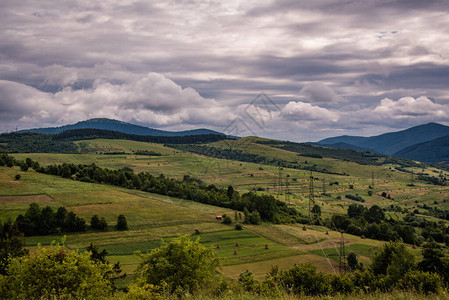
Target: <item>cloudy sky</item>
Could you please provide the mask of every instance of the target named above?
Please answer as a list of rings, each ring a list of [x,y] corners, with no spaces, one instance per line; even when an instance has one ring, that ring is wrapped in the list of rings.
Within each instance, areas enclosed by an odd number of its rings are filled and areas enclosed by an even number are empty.
[[[176,130],[204,127],[239,135],[252,135],[296,141],[314,141],[334,135],[371,135],[394,131],[429,122],[449,123],[449,1],[381,0],[290,0],[268,1],[239,0],[131,1],[124,0],[92,1],[0,0],[0,132],[37,127],[63,125],[97,117],[105,117],[161,129]]]

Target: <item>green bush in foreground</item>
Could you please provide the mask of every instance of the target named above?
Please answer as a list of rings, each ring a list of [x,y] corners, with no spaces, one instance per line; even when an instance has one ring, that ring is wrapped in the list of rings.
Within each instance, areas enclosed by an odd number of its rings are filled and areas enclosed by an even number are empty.
[[[193,293],[202,288],[208,287],[212,285],[216,282],[216,269],[221,265],[218,257],[212,249],[207,248],[203,245],[199,243],[199,239],[193,241],[187,236],[181,236],[170,242],[163,242],[160,247],[147,254],[141,254],[143,260],[140,265],[139,269],[143,280],[140,282],[152,287],[157,286],[161,287],[166,286],[169,291],[176,293],[182,292]]]
[[[74,298],[79,299],[84,298],[91,299],[111,296],[112,287],[105,274],[112,271],[112,266],[107,264],[96,262],[90,259],[90,252],[80,253],[76,251],[65,251],[62,246],[57,245],[53,246],[46,248],[39,247],[36,252],[29,255],[12,259],[7,269],[7,276],[0,276],[0,297],[4,299],[47,299]]]

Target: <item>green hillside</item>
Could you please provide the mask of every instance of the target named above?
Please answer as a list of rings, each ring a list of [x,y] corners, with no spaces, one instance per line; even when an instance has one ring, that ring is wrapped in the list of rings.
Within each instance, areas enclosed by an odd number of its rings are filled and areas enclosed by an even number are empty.
[[[412,160],[416,160],[418,161],[439,163],[445,161],[449,159],[449,135],[444,137],[440,138],[426,142],[413,145],[401,150],[401,151],[395,153],[394,156]]]
[[[13,155],[18,161],[30,158],[44,167],[53,164],[95,165],[114,170],[131,170],[135,172],[146,172],[155,176],[162,174],[180,180],[186,175],[226,189],[230,184],[241,194],[251,191],[259,195],[271,195],[307,216],[312,183],[314,200],[321,208],[323,222],[336,214],[345,215],[350,204],[361,204],[367,208],[377,204],[384,209],[387,219],[400,220],[412,212],[430,222],[445,222],[443,213],[449,210],[449,191],[443,182],[437,185],[426,182],[425,177],[439,178],[443,171],[423,165],[411,163],[407,165],[400,160],[388,160],[381,156],[374,164],[360,164],[355,161],[361,157],[346,160],[329,157],[331,152],[323,152],[321,158],[310,150],[318,147],[298,144],[250,138],[235,140],[225,140],[198,146],[213,152],[198,154],[194,145],[181,150],[168,145],[125,140],[96,139],[76,141],[76,145],[82,150],[82,154],[19,153]],[[132,275],[139,262],[135,251],[147,252],[160,245],[160,238],[171,239],[180,234],[190,234],[225,259],[223,273],[230,278],[237,278],[240,273],[250,269],[259,279],[263,277],[272,264],[286,269],[296,263],[311,262],[325,272],[333,272],[338,268],[339,254],[337,245],[341,237],[337,225],[305,225],[296,223],[282,224],[243,225],[241,232],[234,229],[236,214],[234,210],[204,204],[184,199],[132,189],[86,182],[38,173],[31,169],[25,172],[16,167],[0,167],[0,219],[15,218],[26,211],[30,203],[36,202],[42,207],[49,205],[55,210],[62,205],[88,221],[95,214],[104,217],[109,225],[107,233],[90,230],[84,233],[69,233],[64,246],[69,249],[85,249],[91,242],[108,251],[110,262],[120,261],[125,272]],[[361,261],[368,263],[375,252],[384,242],[345,233],[345,243],[349,251],[355,252]],[[27,248],[33,249],[37,244],[48,245],[54,240],[62,240],[62,235],[26,237]],[[125,214],[130,231],[120,232],[113,230],[118,214]],[[214,217],[225,214],[231,216],[232,225],[224,225]],[[216,158],[221,150],[229,149],[230,157]],[[428,236],[421,228],[415,227],[416,234]],[[427,174],[419,180],[418,173]],[[239,212],[236,222],[242,222]],[[19,173],[20,180],[13,179]],[[261,159],[256,163],[250,159]]]

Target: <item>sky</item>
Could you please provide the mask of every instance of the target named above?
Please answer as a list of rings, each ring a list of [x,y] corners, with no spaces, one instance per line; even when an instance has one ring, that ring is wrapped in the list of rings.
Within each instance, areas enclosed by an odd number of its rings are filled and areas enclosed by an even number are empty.
[[[0,133],[23,129],[65,125],[92,118],[109,118],[165,130],[184,130],[196,128],[208,128],[238,136],[257,135],[263,137],[294,141],[314,141],[343,134],[370,136],[432,122],[449,125],[449,1],[381,0],[307,0],[147,1],[110,0],[106,1],[0,0]]]

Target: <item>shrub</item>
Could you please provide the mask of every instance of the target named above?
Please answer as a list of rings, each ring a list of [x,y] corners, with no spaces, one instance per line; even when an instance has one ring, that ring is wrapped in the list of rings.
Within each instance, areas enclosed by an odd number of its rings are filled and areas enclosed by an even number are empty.
[[[227,216],[229,215],[224,214],[222,217],[223,219],[222,223],[224,224],[228,224],[228,225],[232,223],[232,221],[231,217]]]
[[[128,227],[126,217],[122,214],[118,216],[117,225],[117,230],[121,231],[124,230],[128,230]]]
[[[162,245],[148,254],[141,254],[142,261],[139,267],[143,281],[147,284],[152,285],[160,285],[165,282],[168,286],[168,290],[173,293],[177,291],[192,293],[201,288],[205,288],[215,282],[216,270],[220,265],[220,261],[214,251],[199,243],[199,239],[192,241],[188,235],[176,238],[170,242],[163,241]]]
[[[235,229],[238,230],[242,230],[243,228],[241,224],[240,223],[236,223],[235,225]]]
[[[401,278],[397,284],[399,288],[407,291],[411,289],[417,293],[430,294],[436,294],[441,291],[443,285],[441,277],[437,274],[433,273],[418,271],[409,271]]]
[[[49,248],[39,248],[29,256],[14,258],[9,265],[7,272],[8,276],[4,277],[0,280],[0,290],[5,298],[24,299],[56,299],[65,298],[69,299],[94,298],[106,297],[110,295],[111,289],[110,283],[106,278],[105,273],[112,271],[112,266],[107,264],[96,262],[90,259],[90,252],[80,253],[76,251],[66,251],[60,246],[52,246]]]
[[[21,179],[21,175],[20,174],[16,174],[15,176],[15,180],[20,180]]]

